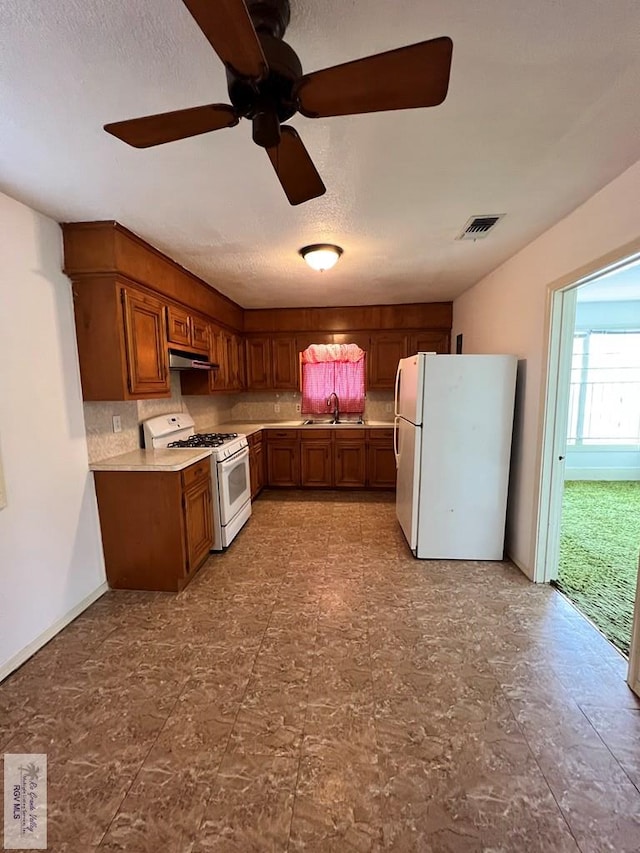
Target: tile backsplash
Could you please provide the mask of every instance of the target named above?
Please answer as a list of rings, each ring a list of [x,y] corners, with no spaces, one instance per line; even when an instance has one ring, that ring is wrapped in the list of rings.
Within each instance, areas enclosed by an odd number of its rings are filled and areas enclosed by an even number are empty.
[[[122,402],[84,402],[84,412],[89,461],[93,462],[142,447],[141,429],[140,424],[145,420],[166,413],[188,411],[194,419],[196,431],[200,431],[215,424],[230,420],[234,396],[182,397],[179,373],[174,370],[171,375],[171,397],[167,398]],[[113,415],[120,415],[122,431],[118,433],[113,432]]]
[[[289,421],[302,419],[302,415],[295,407],[300,404],[300,393],[291,391],[246,392],[234,395],[198,396],[182,396],[179,373],[174,371],[171,375],[171,397],[127,402],[84,402],[84,411],[89,461],[93,462],[139,448],[142,444],[140,424],[145,420],[166,413],[188,411],[194,419],[196,431],[209,431],[217,424],[231,422]],[[393,392],[367,392],[365,407],[365,419],[391,421],[394,414],[386,408],[393,403]],[[122,432],[113,433],[113,415],[120,415]]]

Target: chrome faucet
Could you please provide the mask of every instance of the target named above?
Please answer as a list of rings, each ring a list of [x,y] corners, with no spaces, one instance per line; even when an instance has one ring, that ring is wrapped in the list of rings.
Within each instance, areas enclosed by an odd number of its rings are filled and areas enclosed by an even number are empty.
[[[329,396],[325,404],[330,407],[332,398],[335,398],[335,402],[333,412],[333,422],[338,424],[339,420],[339,400],[338,396],[334,390]]]

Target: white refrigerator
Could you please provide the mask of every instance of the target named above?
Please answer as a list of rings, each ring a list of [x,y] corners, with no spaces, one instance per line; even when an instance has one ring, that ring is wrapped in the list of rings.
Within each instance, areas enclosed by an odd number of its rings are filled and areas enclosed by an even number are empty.
[[[396,379],[394,441],[397,472],[396,510],[398,519],[410,547],[416,557],[427,559],[457,559],[498,560],[503,558],[505,520],[515,393],[517,357],[509,355],[448,355],[419,353],[399,362]]]

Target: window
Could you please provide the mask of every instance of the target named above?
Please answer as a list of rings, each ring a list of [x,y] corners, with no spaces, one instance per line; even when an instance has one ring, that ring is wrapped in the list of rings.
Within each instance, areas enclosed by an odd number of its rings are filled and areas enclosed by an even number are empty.
[[[327,401],[333,392],[337,395],[339,402],[339,412],[345,413],[363,414],[365,402],[365,353],[355,344],[337,345],[311,345],[302,354],[302,404],[301,409],[303,414],[329,414],[333,409],[333,400],[327,406]]]
[[[591,330],[576,334],[574,338],[570,392],[568,430],[568,445],[640,445],[640,331],[615,332]]]

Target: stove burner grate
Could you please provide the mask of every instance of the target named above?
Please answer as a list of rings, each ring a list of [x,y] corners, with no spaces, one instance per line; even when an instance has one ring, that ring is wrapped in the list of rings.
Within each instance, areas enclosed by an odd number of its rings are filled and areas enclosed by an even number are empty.
[[[237,438],[237,433],[205,433],[201,434],[196,434],[185,439],[172,442],[167,445],[168,448],[181,448],[218,447],[222,445],[226,442]]]

